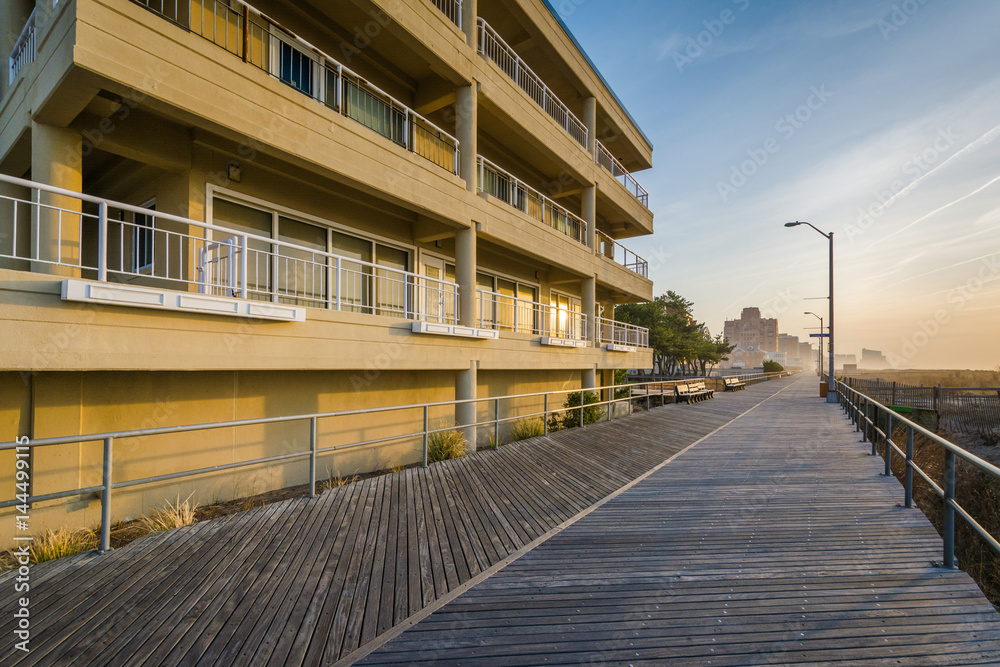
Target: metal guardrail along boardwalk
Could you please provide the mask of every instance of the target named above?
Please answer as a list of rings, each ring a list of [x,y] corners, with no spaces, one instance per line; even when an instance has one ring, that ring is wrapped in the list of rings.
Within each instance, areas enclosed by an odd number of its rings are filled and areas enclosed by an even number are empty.
[[[0,647],[2,664],[331,664],[338,661],[416,663],[434,661],[488,665],[575,662],[706,664],[812,663],[995,664],[1000,660],[1000,619],[965,573],[927,565],[940,556],[941,541],[919,510],[897,507],[900,486],[886,477],[839,409],[816,400],[814,378],[800,378],[761,383],[695,406],[671,406],[486,451],[461,459],[348,485],[312,499],[301,498],[140,540],[104,556],[83,555],[34,567],[32,571],[32,653],[16,654],[9,638]],[[420,610],[436,612],[366,657],[363,653]],[[588,514],[582,513],[705,435],[701,442]],[[483,580],[435,611],[434,603],[479,575]],[[5,596],[0,612],[9,631],[14,601]],[[0,578],[0,587],[13,588],[10,574]]]

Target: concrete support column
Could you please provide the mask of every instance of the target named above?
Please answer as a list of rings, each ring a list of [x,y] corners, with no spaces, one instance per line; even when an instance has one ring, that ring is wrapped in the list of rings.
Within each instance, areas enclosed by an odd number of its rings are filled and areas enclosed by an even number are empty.
[[[588,142],[587,149],[590,154],[596,158],[597,124],[597,105],[596,98],[592,97],[588,97],[583,100],[584,108],[584,116],[583,120],[588,132]]]
[[[586,338],[593,343],[595,347],[599,347],[597,315],[596,300],[596,277],[585,278],[582,282],[582,302],[583,312],[586,317],[587,327]]]
[[[456,404],[455,413],[456,426],[460,427],[469,443],[471,451],[475,451],[477,439],[477,427],[468,425],[477,422],[477,404],[473,403]],[[468,370],[460,371],[456,374],[455,400],[468,400],[477,398],[478,372],[478,361],[472,360]]]
[[[596,254],[598,247],[596,228],[596,184],[589,187],[585,188],[582,194],[582,216],[587,226],[586,245]]]
[[[478,183],[476,162],[477,154],[477,85],[474,81],[470,86],[464,86],[457,89],[456,102],[456,130],[461,149],[460,176],[465,180],[468,192],[476,192]],[[473,220],[471,228],[460,230],[456,236],[456,281],[459,286],[459,320],[463,326],[476,326],[476,284],[477,250],[475,223]]]
[[[66,264],[78,265],[81,257],[81,227],[92,223],[83,221],[81,215],[82,203],[79,199],[40,192],[35,193],[40,204],[49,208],[37,208],[37,225],[33,231],[33,243],[37,245],[39,259]],[[32,179],[47,185],[82,193],[82,138],[79,133],[69,129],[54,127],[32,122]],[[37,263],[34,271],[61,275],[80,276],[80,269]]]
[[[460,145],[461,155],[459,175],[466,181],[467,190],[474,193],[477,189],[477,168],[478,104],[477,83],[473,81],[472,85],[459,87],[456,92],[456,132]]]
[[[478,325],[477,319],[476,304],[477,236],[474,224],[472,228],[459,230],[456,235],[455,253],[456,281],[459,287],[459,323],[464,326],[473,327]]]
[[[477,48],[477,31],[478,5],[477,0],[463,0],[462,5],[462,29],[466,35],[468,45],[473,48]]]
[[[589,369],[585,369],[582,373],[582,388],[585,390],[594,389],[597,385],[597,371],[594,367]]]

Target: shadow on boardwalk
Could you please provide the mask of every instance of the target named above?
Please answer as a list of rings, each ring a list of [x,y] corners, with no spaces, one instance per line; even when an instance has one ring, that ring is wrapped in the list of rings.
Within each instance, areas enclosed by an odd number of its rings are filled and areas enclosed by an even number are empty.
[[[33,567],[31,577],[31,652],[25,654],[12,649],[13,575],[0,578],[5,645],[0,650],[3,665],[96,665],[117,664],[316,665],[336,662],[642,475],[677,452],[741,414],[790,382],[785,380],[757,385],[695,406],[668,406],[609,423],[601,423],[470,455],[465,458],[372,479],[330,491],[315,499],[298,499],[142,539],[108,555],[85,554]]]

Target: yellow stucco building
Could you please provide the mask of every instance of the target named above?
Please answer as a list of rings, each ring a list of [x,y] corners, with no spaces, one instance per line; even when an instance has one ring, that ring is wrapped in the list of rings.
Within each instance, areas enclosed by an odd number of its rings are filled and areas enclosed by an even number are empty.
[[[653,231],[647,194],[630,173],[651,167],[653,148],[545,0],[340,0],[312,4],[275,0],[7,0],[0,7],[0,24],[10,49],[7,74],[0,81],[0,441],[592,387],[609,382],[613,369],[650,367],[647,332],[612,324],[614,304],[652,299],[646,263],[622,243]],[[299,425],[271,424],[117,442],[114,478],[125,480],[301,450],[308,436]],[[304,464],[300,461],[117,492],[113,517],[124,518],[193,490],[201,503],[303,482]],[[37,449],[32,458],[32,492],[37,495],[101,484],[101,446],[92,442]],[[419,450],[408,440],[349,452],[320,462],[327,472],[349,474],[415,462]],[[419,418],[408,412],[323,422],[325,443],[378,438]],[[100,506],[92,493],[35,505],[36,527],[96,524]],[[476,416],[447,408],[432,415],[438,423],[467,423]],[[13,452],[0,452],[0,480],[13,480]],[[8,520],[0,526],[0,540],[10,540]]]

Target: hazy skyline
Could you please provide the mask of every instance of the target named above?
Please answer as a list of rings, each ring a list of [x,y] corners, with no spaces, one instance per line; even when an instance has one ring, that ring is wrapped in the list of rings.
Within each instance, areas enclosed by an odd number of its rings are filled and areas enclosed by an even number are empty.
[[[1000,5],[982,0],[831,1],[691,0],[551,0],[557,10],[654,144],[654,169],[638,173],[655,215],[655,236],[628,240],[629,247],[648,259],[656,293],[673,290],[695,302],[695,315],[716,334],[745,307],[754,306],[779,319],[781,332],[804,337],[818,322],[806,310],[825,314],[826,302],[805,299],[827,295],[827,241],[807,227],[783,228],[786,221],[805,220],[835,234],[837,352],[860,354],[862,347],[881,350],[901,368],[994,368],[1000,364],[994,341],[1000,331],[1000,141],[1000,39]]]

